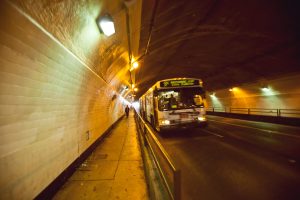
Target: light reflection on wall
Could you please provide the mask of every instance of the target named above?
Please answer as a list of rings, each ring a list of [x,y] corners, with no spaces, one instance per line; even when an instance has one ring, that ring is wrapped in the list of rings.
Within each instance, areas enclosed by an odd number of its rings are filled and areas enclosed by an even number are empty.
[[[249,108],[281,109],[300,109],[300,73],[297,73],[290,76],[282,77],[275,79],[269,80],[265,80],[263,84],[259,81],[248,84],[243,85],[238,88],[234,89],[236,91],[229,91],[229,88],[225,88],[220,90],[214,91],[217,97],[215,97],[208,95],[207,96],[208,107],[216,107],[220,105],[227,108],[231,107],[240,108],[245,108],[246,106]]]
[[[130,102],[129,102],[123,97],[121,96],[119,97],[121,102],[122,102],[123,105],[131,105]]]
[[[78,36],[80,41],[82,41],[81,46],[82,44],[84,49],[89,48],[91,53],[93,51],[98,47],[98,43],[100,39],[101,34],[100,36],[99,30],[96,24],[92,19],[88,19],[90,20],[85,20],[89,22],[89,23],[87,26],[83,27],[81,34]]]
[[[278,92],[274,91],[272,88],[268,87],[263,87],[265,88],[261,88],[261,90],[265,97],[266,96],[270,96],[278,94]]]
[[[210,106],[215,107],[223,107],[222,103],[220,101],[216,96],[214,92],[213,94],[209,95],[212,103],[212,105]]]
[[[139,112],[140,106],[139,102],[137,101],[136,101],[132,103],[132,105],[136,110],[137,111]]]
[[[262,97],[262,106],[269,108],[284,108],[285,106],[282,101],[281,101],[279,97],[281,94],[280,92],[276,91],[272,88],[270,86],[268,87],[261,88]]]
[[[231,102],[232,107],[237,107],[235,106],[243,107],[247,107],[249,106],[249,102],[247,100],[248,97],[250,96],[248,92],[245,92],[247,91],[239,87],[234,87],[231,92],[233,96],[232,103]]]

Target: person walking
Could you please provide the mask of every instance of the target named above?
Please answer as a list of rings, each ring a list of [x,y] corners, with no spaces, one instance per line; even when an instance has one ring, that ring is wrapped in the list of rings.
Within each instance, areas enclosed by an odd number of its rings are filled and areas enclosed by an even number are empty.
[[[127,104],[125,109],[126,117],[128,117],[129,113],[129,108]]]

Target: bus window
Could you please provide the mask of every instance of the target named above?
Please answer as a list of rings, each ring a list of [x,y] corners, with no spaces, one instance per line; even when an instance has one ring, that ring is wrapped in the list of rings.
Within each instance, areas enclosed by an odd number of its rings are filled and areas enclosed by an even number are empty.
[[[203,105],[203,99],[201,95],[194,95],[193,99],[196,106],[200,106]]]
[[[203,89],[194,87],[195,88],[178,88],[170,90],[160,90],[158,93],[158,106],[159,110],[171,110],[180,109],[193,108],[203,106],[204,100],[203,102],[204,94]]]

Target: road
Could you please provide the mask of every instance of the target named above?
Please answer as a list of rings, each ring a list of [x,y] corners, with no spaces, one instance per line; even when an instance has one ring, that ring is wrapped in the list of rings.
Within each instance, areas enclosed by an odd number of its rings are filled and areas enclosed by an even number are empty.
[[[255,200],[281,200],[300,199],[300,128],[289,126],[268,123],[247,121],[213,116],[209,116],[209,126],[205,128],[200,128],[189,130],[183,130],[157,136],[177,166],[182,172],[182,199],[190,200],[194,199],[213,200],[217,199],[228,200],[248,199]]]

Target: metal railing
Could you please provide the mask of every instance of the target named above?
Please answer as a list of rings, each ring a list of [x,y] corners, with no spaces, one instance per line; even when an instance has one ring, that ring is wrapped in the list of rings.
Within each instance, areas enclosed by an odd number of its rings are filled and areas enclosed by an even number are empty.
[[[267,116],[286,117],[291,117],[300,118],[300,109],[274,109],[256,108],[243,108],[225,107],[209,107],[208,106],[207,111],[215,112],[234,113],[252,115],[260,115]]]
[[[145,122],[139,114],[135,110],[135,118],[138,125],[141,137],[142,137],[150,151],[154,159],[154,161],[158,169],[160,176],[162,177],[163,183],[167,189],[167,191],[171,199],[178,200],[180,199],[181,183],[181,174],[180,170],[176,168],[170,157],[153,132],[152,128]]]

